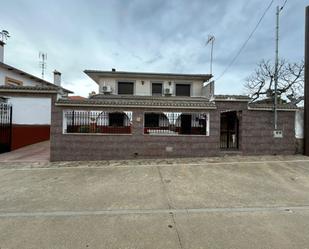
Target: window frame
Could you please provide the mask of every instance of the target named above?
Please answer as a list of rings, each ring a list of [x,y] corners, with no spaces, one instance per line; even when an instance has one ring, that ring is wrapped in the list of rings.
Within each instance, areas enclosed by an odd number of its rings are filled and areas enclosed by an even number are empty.
[[[116,89],[117,95],[121,95],[130,96],[135,95],[136,91],[136,81],[134,80],[117,80],[116,83],[117,83],[116,85]],[[133,85],[133,93],[131,94],[119,94],[119,83],[132,83]]]
[[[162,81],[151,81],[150,94],[152,96],[163,96],[164,90],[164,82]],[[153,94],[153,84],[161,84],[161,94],[157,93],[158,94]]]
[[[174,95],[176,96],[183,97],[191,97],[192,95],[192,82],[180,82],[176,81],[174,84]],[[186,95],[177,95],[177,85],[189,85],[190,89],[189,90],[189,94],[188,96]]]
[[[5,79],[5,85],[8,86],[13,86],[13,84],[15,84],[14,86],[21,86],[23,85],[23,81],[17,80],[13,78],[9,77],[6,76]]]
[[[148,136],[153,136],[151,135],[160,136],[184,136],[189,137],[187,136],[205,137],[209,137],[210,135],[210,117],[211,115],[209,111],[201,112],[189,112],[191,111],[186,112],[182,112],[180,116],[179,117],[183,114],[184,115],[191,115],[196,115],[201,114],[206,115],[206,122],[205,127],[206,129],[205,134],[180,134],[182,133],[174,134],[167,134],[161,133],[153,134],[145,133],[145,129],[148,128],[153,128],[151,127],[146,127],[145,124],[145,114],[152,114],[150,113],[157,114],[164,114],[165,112],[148,111],[144,111],[143,114],[143,135]],[[159,121],[159,127],[152,127],[155,128],[160,128],[160,119]],[[172,112],[167,112],[170,113],[178,113],[174,111],[170,111]],[[164,128],[163,125],[162,128]]]
[[[72,109],[63,109],[63,117],[62,130],[63,134],[68,135],[86,135],[90,136],[97,135],[102,136],[117,135],[132,135],[133,121],[133,111],[123,111],[101,110]],[[123,122],[122,126],[111,126],[109,121],[111,113],[123,113]],[[75,114],[78,118],[74,120],[74,112],[76,112]],[[72,129],[69,132],[69,126]]]

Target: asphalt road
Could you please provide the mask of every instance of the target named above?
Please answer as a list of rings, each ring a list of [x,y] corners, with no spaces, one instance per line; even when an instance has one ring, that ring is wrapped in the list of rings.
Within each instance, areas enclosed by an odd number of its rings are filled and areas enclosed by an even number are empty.
[[[300,156],[286,157],[235,157],[165,160],[150,160],[60,163],[30,163],[4,162],[0,163],[0,249],[40,249],[49,248],[62,249],[94,248],[121,249],[178,248],[182,249],[217,248],[300,249],[309,248],[309,158]]]

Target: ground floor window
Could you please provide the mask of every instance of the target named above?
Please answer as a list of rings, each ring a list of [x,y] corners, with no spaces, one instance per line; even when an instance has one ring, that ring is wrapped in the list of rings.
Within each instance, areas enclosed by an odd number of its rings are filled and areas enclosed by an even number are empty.
[[[132,112],[118,112],[96,111],[72,110],[64,111],[64,133],[95,133],[118,134],[131,134],[132,118]]]
[[[168,112],[156,113],[153,112],[149,113],[144,113],[144,134],[157,135],[209,135],[209,115],[206,113],[190,113],[172,112]]]
[[[109,113],[109,126],[117,127],[121,127],[125,125],[124,124],[126,117],[125,113]]]

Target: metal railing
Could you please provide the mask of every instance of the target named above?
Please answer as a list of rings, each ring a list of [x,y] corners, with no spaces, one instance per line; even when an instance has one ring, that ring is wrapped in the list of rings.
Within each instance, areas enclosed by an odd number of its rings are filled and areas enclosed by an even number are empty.
[[[167,112],[157,113],[151,112],[153,113],[144,113],[144,134],[157,135],[208,135],[208,113],[191,113],[171,112]]]
[[[132,112],[117,112],[95,111],[77,111],[73,110],[71,111],[65,111],[64,116],[64,128],[66,133],[92,133],[115,134],[131,134],[132,118]]]
[[[0,153],[6,152],[10,151],[11,147],[11,143],[12,125],[12,107],[10,104],[4,103],[0,103]]]

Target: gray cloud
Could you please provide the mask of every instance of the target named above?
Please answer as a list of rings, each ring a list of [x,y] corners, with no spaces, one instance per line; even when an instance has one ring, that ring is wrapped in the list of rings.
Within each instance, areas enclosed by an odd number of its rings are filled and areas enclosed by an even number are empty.
[[[78,94],[86,96],[91,90],[97,90],[97,85],[81,72],[85,69],[111,69],[165,72],[194,73],[209,73],[209,59],[210,49],[204,45],[209,33],[216,36],[214,66],[214,76],[218,76],[228,64],[254,27],[267,5],[270,1],[253,0],[249,1],[241,0],[194,0],[190,1],[182,0],[117,0],[113,1],[59,0],[52,1],[42,0],[10,0],[1,5],[1,29],[8,29],[12,35],[6,47],[6,62],[36,75],[40,75],[38,64],[38,51],[48,52],[48,80],[52,79],[52,69],[61,70],[67,86]],[[243,79],[251,73],[257,63],[262,59],[272,59],[274,55],[274,33],[275,5],[284,1],[276,0],[271,9],[265,17],[259,28],[235,63],[217,83],[217,93],[242,93]],[[309,4],[309,0],[289,0],[281,16],[280,49],[281,56],[293,61],[300,61],[303,57],[304,51],[304,7]]]

